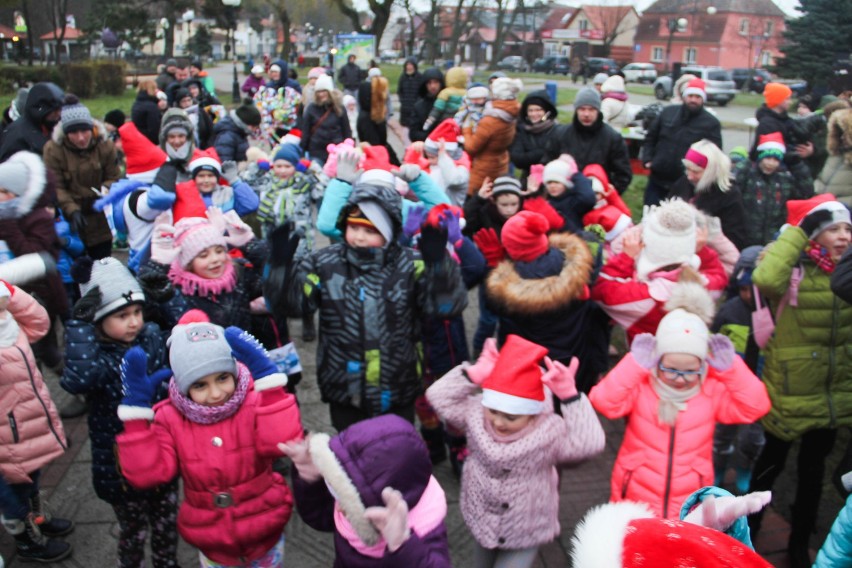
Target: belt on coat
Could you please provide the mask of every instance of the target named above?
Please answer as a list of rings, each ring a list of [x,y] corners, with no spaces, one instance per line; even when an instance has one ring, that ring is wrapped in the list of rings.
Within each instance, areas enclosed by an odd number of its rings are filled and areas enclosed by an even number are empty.
[[[220,490],[212,489],[201,491],[184,487],[185,499],[193,506],[201,509],[226,508],[240,504],[266,492],[275,482],[275,475],[269,471],[265,471],[259,475],[249,480]]]

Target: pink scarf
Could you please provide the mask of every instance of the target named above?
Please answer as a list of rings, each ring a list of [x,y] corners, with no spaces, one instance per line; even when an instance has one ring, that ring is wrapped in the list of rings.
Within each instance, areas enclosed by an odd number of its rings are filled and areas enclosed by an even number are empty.
[[[176,258],[170,267],[168,275],[169,280],[176,286],[180,287],[181,291],[186,295],[196,295],[204,297],[212,294],[216,295],[226,292],[230,292],[235,288],[236,282],[236,271],[231,261],[227,264],[225,270],[221,276],[213,279],[203,278],[186,269],[181,266]]]
[[[836,264],[829,255],[826,249],[816,242],[811,239],[805,249],[805,251],[809,258],[823,271],[828,274],[832,274],[836,268]]]
[[[231,398],[224,404],[220,406],[207,406],[196,403],[180,392],[173,377],[169,384],[169,395],[170,401],[184,417],[192,422],[205,425],[214,424],[232,416],[239,410],[245,399],[249,389],[254,384],[247,368],[243,364],[238,362],[237,386]]]
[[[430,476],[430,480],[417,504],[410,510],[408,515],[409,527],[421,538],[436,528],[444,521],[447,511],[445,493],[434,476]],[[386,552],[386,543],[382,536],[375,545],[369,546],[361,540],[337,502],[334,503],[334,519],[336,530],[356,551],[365,556],[372,558],[382,558]]]

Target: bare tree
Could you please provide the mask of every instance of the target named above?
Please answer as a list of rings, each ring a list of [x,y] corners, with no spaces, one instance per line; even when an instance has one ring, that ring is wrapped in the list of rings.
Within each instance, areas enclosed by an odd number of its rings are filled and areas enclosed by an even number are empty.
[[[497,11],[496,14],[496,35],[493,47],[492,59],[489,65],[489,69],[495,69],[497,64],[501,57],[507,31],[513,29],[516,17],[519,12],[524,10],[524,0],[518,0],[515,4],[515,8],[512,12],[508,23],[505,22],[506,15],[509,8],[509,0],[496,0]]]
[[[604,56],[609,56],[612,45],[618,37],[636,27],[636,24],[631,22],[627,17],[634,8],[630,5],[612,5],[606,2],[604,2],[598,5],[592,6],[587,5],[585,8],[587,16],[592,11],[600,29],[603,34],[602,41],[602,45]]]
[[[475,11],[478,0],[457,0],[454,12],[450,41],[449,53],[453,58],[457,53],[459,40],[464,30],[468,28],[468,24],[474,21],[472,15]]]
[[[66,28],[68,9],[68,0],[47,0],[49,19],[52,29],[52,34],[55,41],[55,61],[57,65],[61,63],[61,52],[66,32]]]
[[[394,0],[366,0],[372,15],[372,20],[370,25],[366,27],[362,25],[360,13],[349,0],[331,0],[338,8],[351,22],[354,30],[360,33],[376,35],[376,45],[380,44],[382,36],[387,25],[390,17],[391,10]]]

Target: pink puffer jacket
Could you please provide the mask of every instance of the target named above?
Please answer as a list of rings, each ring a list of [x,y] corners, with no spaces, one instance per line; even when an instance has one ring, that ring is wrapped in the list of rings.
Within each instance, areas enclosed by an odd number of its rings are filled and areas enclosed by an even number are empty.
[[[631,500],[648,503],[656,514],[664,518],[678,518],[681,506],[687,497],[696,490],[713,483],[712,442],[716,422],[727,424],[752,423],[770,411],[770,401],[765,387],[738,356],[728,371],[719,371],[710,367],[701,390],[687,402],[687,410],[679,412],[674,428],[659,422],[657,417],[658,397],[651,383],[653,376],[635,361],[632,354],[627,354],[591,392],[589,396],[596,410],[611,419],[627,417],[626,432],[611,476],[611,501]]]
[[[31,296],[16,286],[7,309],[17,323],[20,331],[14,344],[0,349],[0,474],[10,484],[31,482],[30,474],[64,453],[67,445],[62,424],[35,360],[30,344],[43,337],[49,329],[49,319],[46,310]]]

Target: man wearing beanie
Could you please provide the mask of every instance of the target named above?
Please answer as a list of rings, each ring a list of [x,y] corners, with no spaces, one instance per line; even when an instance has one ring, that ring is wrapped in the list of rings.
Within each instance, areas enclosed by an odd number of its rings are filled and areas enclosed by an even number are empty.
[[[58,204],[65,218],[84,243],[87,255],[94,259],[111,256],[113,236],[104,212],[93,209],[95,201],[103,194],[108,193],[110,187],[120,176],[114,143],[107,138],[106,127],[92,118],[89,110],[72,95],[68,95],[61,111],[60,124],[54,129],[52,139],[44,145],[44,164],[54,175]]]
[[[791,103],[792,91],[786,84],[771,82],[765,86],[763,94],[764,104],[759,107],[755,114],[758,124],[755,134],[755,140],[751,150],[750,156],[752,160],[757,160],[759,137],[776,132],[781,132],[786,147],[784,162],[789,166],[811,156],[815,150],[812,140],[805,140],[796,133],[802,129],[796,127],[794,119],[788,115],[788,110]]]
[[[691,145],[703,139],[707,139],[720,148],[722,147],[721,125],[718,119],[703,108],[706,101],[706,85],[701,79],[691,79],[682,92],[683,103],[679,105],[670,105],[664,108],[651,125],[646,134],[641,156],[646,168],[651,170],[644,198],[644,205],[657,205],[668,196],[670,188],[683,174],[682,160]]]
[[[0,161],[5,161],[12,155],[19,151],[24,150],[41,155],[45,144],[49,139],[54,126],[59,122],[64,95],[63,91],[53,83],[45,82],[34,85],[28,92],[25,105],[18,109],[21,116],[4,131],[0,148]]]
[[[214,127],[214,140],[213,145],[222,161],[234,161],[241,162],[246,160],[246,151],[249,147],[248,136],[257,132],[261,122],[261,116],[259,110],[252,104],[243,104],[235,109],[231,110],[228,115],[217,122]]]
[[[632,179],[632,173],[627,148],[620,133],[604,123],[601,111],[601,97],[598,91],[590,87],[585,87],[579,90],[574,101],[574,115],[571,124],[558,127],[552,132],[542,163],[551,162],[563,154],[572,155],[580,171],[590,164],[598,164],[603,167],[612,184],[620,194],[626,191]]]

